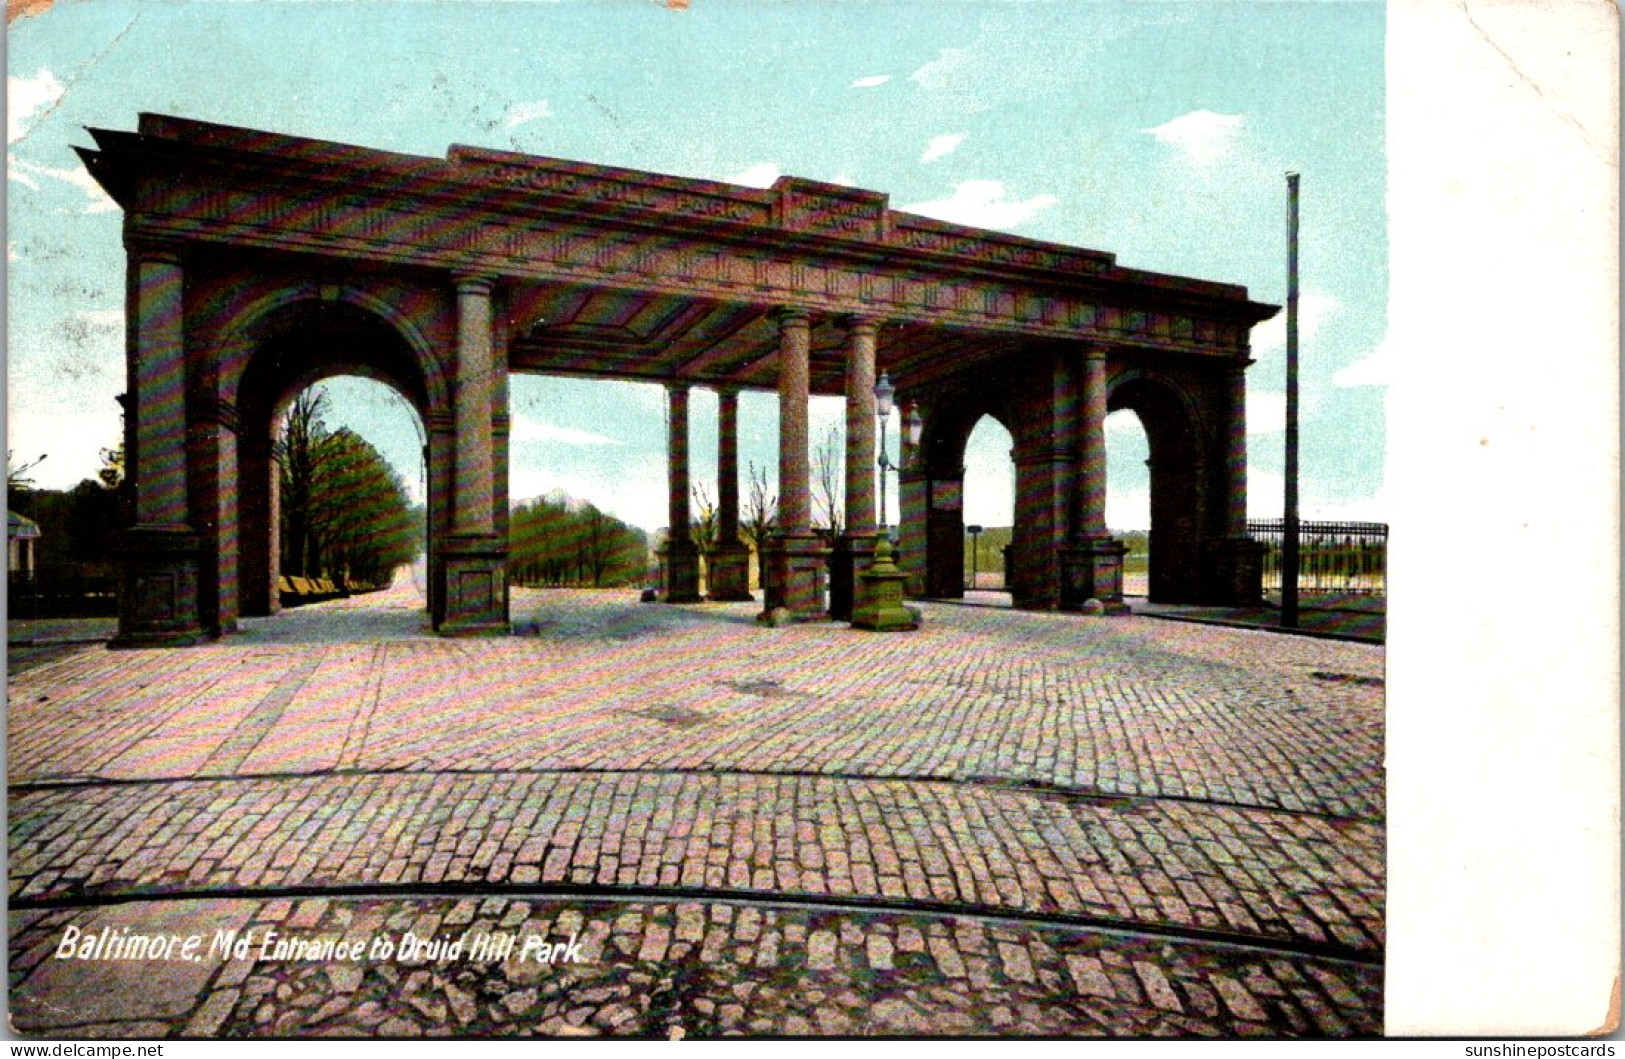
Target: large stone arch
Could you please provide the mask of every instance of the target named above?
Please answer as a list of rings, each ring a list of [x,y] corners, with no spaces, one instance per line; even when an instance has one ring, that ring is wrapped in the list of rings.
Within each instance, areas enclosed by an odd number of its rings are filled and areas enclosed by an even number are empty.
[[[239,510],[235,573],[228,558],[223,558],[221,616],[223,625],[231,614],[227,586],[234,572],[240,595],[240,613],[251,616],[274,613],[277,608],[278,552],[278,476],[272,453],[273,433],[289,400],[312,384],[341,374],[368,377],[391,387],[413,408],[427,436],[431,422],[443,417],[447,399],[443,380],[420,337],[391,313],[381,311],[373,298],[297,295],[265,299],[234,331],[220,387],[236,405],[240,427],[236,493]],[[433,472],[438,461],[431,441],[427,497],[429,553],[433,565],[447,505],[445,474]]]

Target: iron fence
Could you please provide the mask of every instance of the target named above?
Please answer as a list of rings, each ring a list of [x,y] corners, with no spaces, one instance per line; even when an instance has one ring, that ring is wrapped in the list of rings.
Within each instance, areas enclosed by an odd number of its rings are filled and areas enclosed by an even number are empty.
[[[1386,554],[1388,526],[1382,523],[1299,521],[1299,593],[1386,595]],[[1281,554],[1285,531],[1284,519],[1248,520],[1248,535],[1265,545],[1263,560],[1263,587],[1266,595],[1279,593],[1282,585]]]
[[[31,571],[8,570],[6,611],[9,618],[14,620],[66,617],[104,617],[117,615],[118,588],[116,571],[106,563],[43,563]]]

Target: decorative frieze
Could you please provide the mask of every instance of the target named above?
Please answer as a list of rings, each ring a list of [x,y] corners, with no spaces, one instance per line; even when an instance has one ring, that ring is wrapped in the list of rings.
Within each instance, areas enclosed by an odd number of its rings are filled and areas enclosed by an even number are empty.
[[[211,225],[256,225],[273,241],[309,246],[313,240],[425,263],[436,262],[496,272],[648,286],[652,290],[798,303],[825,311],[850,311],[861,306],[895,317],[1036,332],[1061,337],[1104,335],[1123,341],[1230,352],[1245,346],[1246,330],[1241,325],[1137,308],[1097,305],[1080,297],[1028,288],[1016,281],[990,276],[933,275],[917,264],[844,264],[764,245],[686,242],[667,232],[634,232],[584,220],[561,226],[467,210],[413,210],[349,193],[300,200],[263,196],[257,199],[237,190],[173,187],[163,199],[159,225],[184,220],[184,235],[203,236]],[[782,224],[811,232],[837,223],[829,218],[859,217],[878,225],[885,196],[792,182],[784,193]],[[892,242],[929,244],[939,252],[1011,248],[991,233],[986,239],[904,225],[890,236]],[[551,174],[537,186],[558,190],[597,187],[584,177]],[[1029,261],[1060,262],[1065,255],[1037,248]]]

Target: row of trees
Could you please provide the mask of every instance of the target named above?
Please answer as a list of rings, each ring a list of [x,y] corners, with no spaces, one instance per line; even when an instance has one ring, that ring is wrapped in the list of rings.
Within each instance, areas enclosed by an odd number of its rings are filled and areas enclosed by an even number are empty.
[[[644,532],[615,519],[592,505],[573,501],[560,494],[527,501],[510,511],[509,534],[509,570],[512,581],[529,586],[619,586],[641,582],[648,568],[649,542]]]
[[[284,575],[330,579],[340,585],[386,585],[397,567],[412,561],[422,550],[422,514],[411,502],[401,478],[372,445],[346,427],[330,431],[322,418],[327,409],[326,395],[321,389],[307,389],[292,403],[275,442],[281,470],[280,507],[281,570]]]

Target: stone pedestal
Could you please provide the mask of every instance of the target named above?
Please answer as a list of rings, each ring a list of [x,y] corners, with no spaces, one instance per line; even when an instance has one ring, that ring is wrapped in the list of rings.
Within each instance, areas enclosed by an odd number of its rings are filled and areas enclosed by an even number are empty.
[[[212,639],[202,626],[198,603],[199,595],[200,539],[185,526],[137,526],[126,531],[122,539],[123,562],[121,572],[118,633],[109,646],[119,648],[186,646]]]
[[[829,615],[832,620],[851,621],[858,573],[869,566],[875,556],[876,538],[871,536],[851,537],[843,536],[836,541],[830,552],[829,565]]]
[[[494,534],[453,534],[446,538],[441,551],[441,568],[444,585],[445,615],[437,631],[444,636],[504,635],[510,631],[506,579],[506,548],[502,539]]]
[[[749,586],[751,549],[738,540],[731,543],[719,544],[707,553],[707,599],[717,602],[742,602],[755,600]]]
[[[687,540],[669,540],[659,548],[661,572],[660,597],[662,602],[675,604],[700,602],[702,597],[699,591],[699,552],[692,542]]]
[[[1060,550],[1062,577],[1061,610],[1086,611],[1090,613],[1127,614],[1129,609],[1123,599],[1123,559],[1128,546],[1112,537],[1097,537],[1074,543]],[[1092,600],[1098,602],[1100,609],[1084,606]]]
[[[770,537],[763,551],[763,567],[764,609],[758,620],[768,624],[828,620],[824,597],[826,570],[829,548],[822,538],[814,534],[777,534]]]
[[[882,538],[875,544],[871,562],[857,577],[856,596],[852,609],[851,622],[853,627],[877,631],[907,631],[918,628],[917,614],[903,604],[906,575],[893,563],[891,545],[886,539]]]
[[[1208,605],[1227,606],[1262,606],[1262,573],[1265,544],[1247,537],[1238,537],[1206,542],[1203,548],[1203,602]]]

